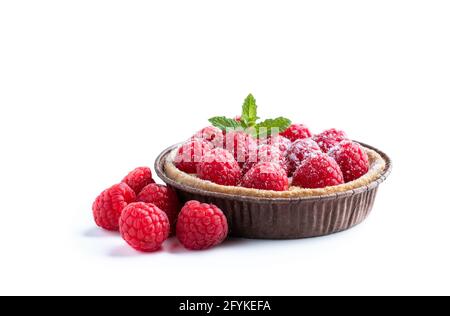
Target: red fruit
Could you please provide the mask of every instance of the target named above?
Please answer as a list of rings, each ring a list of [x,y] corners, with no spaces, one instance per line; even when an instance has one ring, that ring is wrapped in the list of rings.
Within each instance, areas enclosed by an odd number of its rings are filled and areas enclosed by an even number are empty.
[[[182,171],[186,172],[191,174],[196,173],[197,165],[200,161],[202,157],[205,153],[213,148],[213,144],[202,139],[194,139],[186,143],[181,146],[178,151],[174,161],[176,167]]]
[[[247,173],[255,164],[262,162],[273,162],[277,163],[283,167],[283,169],[287,170],[287,163],[285,155],[276,147],[271,145],[265,144],[259,146],[257,152],[249,156],[247,161],[242,168],[243,174]]]
[[[228,131],[225,135],[224,148],[231,152],[238,163],[242,165],[246,162],[249,156],[257,150],[257,141],[253,137],[246,133],[242,131]]]
[[[228,232],[228,225],[226,217],[220,209],[214,205],[210,204],[203,204],[197,201],[189,201],[182,209],[178,218],[176,229],[177,238],[187,249],[196,250],[200,250],[213,247],[223,242],[227,236]]]
[[[357,143],[353,142],[350,140],[344,140],[330,150],[329,155],[334,158],[340,167],[343,173],[345,182],[349,182],[357,179],[364,175],[368,172],[369,168],[369,161],[368,156],[364,149]]]
[[[287,153],[288,172],[289,176],[293,174],[304,159],[308,156],[314,153],[321,153],[321,149],[316,142],[309,138],[307,139],[303,139],[295,141],[290,148]]]
[[[313,140],[316,141],[319,146],[324,153],[328,153],[329,150],[342,141],[348,139],[346,133],[342,131],[334,129],[330,129],[321,133],[314,136],[313,135]]]
[[[135,192],[125,183],[121,183],[115,185],[101,193],[96,199],[92,206],[95,221],[98,226],[106,230],[117,231],[119,228],[119,218],[124,208],[130,203],[134,202],[136,198]]]
[[[301,124],[292,124],[289,128],[282,133],[280,133],[280,135],[285,137],[289,139],[289,140],[293,142],[299,139],[302,139],[311,137],[312,135],[310,131],[305,125]]]
[[[275,135],[266,139],[267,142],[266,143],[270,145],[274,146],[280,149],[280,150],[284,155],[288,151],[292,144],[292,142],[287,138],[283,136],[279,135]]]
[[[192,138],[203,139],[211,143],[215,146],[222,146],[224,137],[223,136],[223,131],[218,128],[213,126],[209,126],[204,128],[198,132]]]
[[[120,218],[120,232],[122,237],[130,246],[139,251],[150,252],[160,249],[163,242],[168,238],[170,230],[170,225],[167,216],[164,212],[154,205],[149,203],[137,202],[139,203],[132,203],[125,208]]]
[[[286,172],[278,163],[270,162],[262,162],[255,165],[250,171],[246,173],[241,184],[243,187],[264,190],[281,191],[285,191],[289,189],[289,181]]]
[[[137,197],[137,202],[151,203],[153,204],[166,213],[173,230],[175,227],[175,223],[179,212],[181,208],[178,198],[175,192],[170,188],[166,186],[157,184],[150,184],[143,189]]]
[[[292,143],[290,140],[283,136],[279,135],[273,135],[266,138],[267,137],[262,137],[257,140],[257,142],[259,146],[264,145],[271,145],[278,148],[282,153],[284,153],[288,150]]]
[[[133,189],[136,194],[140,194],[138,193],[147,185],[155,182],[152,177],[152,173],[150,168],[146,167],[139,167],[134,170],[127,175],[122,181],[122,182],[126,183],[129,187]]]
[[[205,154],[200,162],[197,167],[197,174],[200,179],[207,180],[213,182],[217,184],[229,186],[236,186],[239,182],[241,178],[242,174],[241,168],[234,158],[232,154],[224,149],[220,148],[215,148]]]
[[[334,159],[323,153],[316,154],[312,154],[305,159],[298,168],[293,177],[293,185],[305,188],[321,188],[338,185],[344,183],[343,175],[337,163]]]

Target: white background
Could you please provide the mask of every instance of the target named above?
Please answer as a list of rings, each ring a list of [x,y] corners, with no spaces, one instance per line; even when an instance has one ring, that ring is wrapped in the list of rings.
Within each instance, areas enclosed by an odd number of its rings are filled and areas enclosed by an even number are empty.
[[[448,1],[195,1],[91,1],[15,1],[0,2],[0,226],[0,294],[104,294],[193,295],[450,294],[450,239],[448,109],[450,101],[450,5]],[[345,233],[310,240],[274,241],[232,240],[211,251],[185,252],[174,239],[167,242],[161,252],[144,255],[130,250],[116,234],[102,232],[92,223],[91,204],[101,190],[119,181],[129,170],[142,165],[152,166],[155,158],[165,147],[182,140],[207,124],[207,118],[216,115],[236,115],[247,93],[255,94],[263,117],[283,115],[310,126],[315,132],[332,127],[344,129],[354,138],[383,149],[394,161],[393,175],[381,187],[372,215],[365,223]]]

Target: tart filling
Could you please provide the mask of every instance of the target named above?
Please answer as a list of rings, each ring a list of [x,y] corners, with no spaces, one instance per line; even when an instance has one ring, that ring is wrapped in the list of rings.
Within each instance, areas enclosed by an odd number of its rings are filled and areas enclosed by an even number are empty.
[[[233,195],[269,198],[296,198],[326,195],[352,190],[369,184],[379,178],[386,168],[386,162],[376,151],[363,147],[369,158],[370,168],[367,174],[354,181],[339,185],[317,189],[307,189],[290,185],[289,191],[270,191],[245,188],[244,187],[219,185],[212,182],[200,179],[195,175],[186,173],[178,169],[173,162],[179,148],[174,149],[167,157],[165,164],[165,172],[169,178],[181,184],[211,192],[223,193]]]

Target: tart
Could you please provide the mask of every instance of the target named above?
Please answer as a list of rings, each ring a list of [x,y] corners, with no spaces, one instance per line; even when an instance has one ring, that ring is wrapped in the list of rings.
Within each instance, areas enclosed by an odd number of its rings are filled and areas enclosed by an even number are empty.
[[[210,181],[200,179],[194,174],[188,174],[178,169],[174,164],[174,160],[180,146],[176,146],[170,150],[165,158],[164,164],[165,176],[182,185],[213,193],[220,193],[238,196],[244,196],[260,198],[271,198],[275,199],[284,198],[298,198],[320,196],[343,192],[356,189],[365,186],[378,179],[386,169],[386,161],[378,152],[362,145],[369,158],[369,172],[358,179],[350,182],[339,185],[316,189],[303,188],[291,185],[287,191],[276,191],[252,189],[238,186],[226,186],[217,184]]]
[[[281,118],[257,122],[255,99],[250,95],[244,102],[242,115],[236,119],[217,117],[209,120],[215,126],[210,126],[197,133],[188,142],[193,147],[186,147],[186,143],[172,146],[163,151],[156,161],[155,168],[159,177],[176,191],[181,201],[195,200],[216,205],[222,209],[227,218],[231,236],[264,239],[286,239],[322,236],[346,230],[362,222],[370,214],[379,186],[389,174],[392,168],[390,158],[381,151],[366,144],[349,140],[344,132],[333,129],[314,135],[302,124],[292,124],[290,120]],[[284,172],[284,163],[264,161],[253,166],[250,171],[244,168],[252,155],[250,149],[260,145],[260,139],[281,139],[285,135],[289,136],[288,143],[294,141],[294,146],[298,138],[307,138],[307,141],[298,139],[300,143],[318,142],[311,152],[299,161],[289,156],[289,150],[283,151],[287,159],[294,159]],[[224,177],[218,177],[218,182],[213,177],[205,177],[199,166],[195,169],[192,164],[186,169],[179,162],[179,152],[187,152],[194,147],[203,150],[192,156],[224,156],[228,163],[217,172],[230,172]],[[276,175],[283,174],[284,185],[276,186],[277,190],[244,187],[250,175],[257,173],[261,165],[276,168]],[[297,181],[306,171],[314,167],[314,160],[321,162],[321,158],[332,166],[325,165],[326,171],[337,171],[337,180],[333,182],[302,187],[299,183],[311,183],[307,181]],[[219,147],[224,146],[227,135],[232,135],[231,147],[227,147],[228,152]],[[251,144],[242,151],[236,150],[243,139]],[[248,173],[242,176],[243,181],[236,180],[239,175],[238,169]],[[313,168],[312,175],[316,177],[325,173],[316,172]],[[354,151],[343,155],[337,156],[347,149]],[[268,131],[265,127],[275,127],[276,132]],[[347,174],[353,170],[358,170],[356,174]],[[354,156],[361,160],[354,163]],[[201,139],[200,145],[193,139]],[[235,132],[243,127],[244,131]],[[211,145],[204,145],[205,140]],[[359,164],[353,168],[352,163]],[[283,147],[287,146],[283,140]],[[301,126],[302,133],[298,132]]]

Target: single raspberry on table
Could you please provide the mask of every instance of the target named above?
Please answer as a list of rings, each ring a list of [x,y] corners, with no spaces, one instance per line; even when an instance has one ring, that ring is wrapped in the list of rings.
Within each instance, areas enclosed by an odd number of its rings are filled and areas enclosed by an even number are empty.
[[[182,171],[186,172],[191,174],[196,173],[197,165],[205,153],[213,148],[213,144],[202,139],[193,139],[184,144],[180,147],[174,160],[175,166]]]
[[[286,172],[279,163],[271,162],[262,162],[257,164],[245,174],[241,184],[243,187],[264,190],[281,191],[285,191],[289,189],[289,180]]]
[[[174,231],[176,219],[181,208],[179,200],[175,192],[170,188],[164,185],[154,184],[150,184],[144,188],[137,197],[137,202],[151,203],[153,204],[166,213],[173,231]]]
[[[301,139],[294,142],[291,146],[287,153],[288,175],[292,175],[296,170],[303,160],[309,155],[315,153],[321,153],[321,150],[319,146],[316,142],[309,138],[307,139]]]
[[[340,130],[337,130],[333,128],[333,129],[326,130],[323,132],[319,134],[313,136],[313,140],[316,141],[319,146],[324,153],[328,153],[329,150],[342,141],[348,139],[348,138],[345,132]]]
[[[223,132],[222,130],[216,127],[212,126],[209,126],[204,128],[195,134],[192,138],[195,139],[202,139],[212,143],[215,147],[222,147],[224,139]]]
[[[158,250],[164,241],[168,238],[170,230],[170,225],[166,214],[156,206],[150,203],[137,202],[130,204],[124,209],[120,218],[120,232],[122,237],[130,246],[139,251],[150,252]]]
[[[197,166],[197,174],[200,179],[207,180],[221,185],[232,186],[238,185],[242,176],[242,172],[240,167],[231,153],[224,149],[220,148],[215,148],[204,155],[201,161]]]
[[[302,139],[311,137],[312,135],[310,131],[305,125],[301,124],[292,124],[290,127],[280,134],[280,135],[285,137],[289,139],[292,143],[293,142],[299,139]]]
[[[190,201],[183,207],[178,218],[176,228],[176,233],[179,240],[187,249],[196,250],[200,250],[213,247],[223,242],[227,236],[228,232],[228,225],[226,217],[220,209],[214,205],[210,204],[203,204],[197,201]]]
[[[122,181],[122,182],[127,184],[129,187],[133,189],[136,194],[140,194],[138,193],[146,186],[151,183],[155,182],[152,177],[152,173],[150,168],[146,167],[139,167],[129,173]]]
[[[121,183],[115,185],[101,193],[96,199],[92,206],[95,223],[101,228],[112,231],[117,231],[119,228],[119,218],[124,208],[130,203],[135,202],[136,196],[135,192],[125,183]]]
[[[229,131],[225,133],[224,146],[225,149],[232,153],[236,161],[242,166],[247,160],[249,156],[257,150],[257,141],[250,135],[242,131]]]
[[[242,167],[243,174],[247,173],[255,164],[262,162],[274,162],[279,164],[283,169],[287,170],[287,161],[285,156],[277,147],[267,144],[263,144],[265,145],[260,145],[255,153],[251,154],[248,158],[247,162]]]
[[[364,175],[368,172],[369,168],[369,160],[368,156],[366,152],[359,144],[354,142],[350,140],[344,140],[334,147],[329,151],[329,155],[334,158],[340,167],[343,173],[345,182],[349,182],[357,179]]]
[[[342,172],[339,166],[335,160],[329,156],[323,153],[315,153],[308,156],[301,164],[298,168],[293,177],[293,185],[305,188],[321,188],[343,184],[344,180]]]

